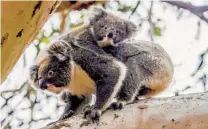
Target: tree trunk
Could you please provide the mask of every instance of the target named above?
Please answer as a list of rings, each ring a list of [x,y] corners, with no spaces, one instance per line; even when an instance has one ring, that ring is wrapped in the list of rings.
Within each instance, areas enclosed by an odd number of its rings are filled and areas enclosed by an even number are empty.
[[[19,58],[24,49],[34,38],[51,14],[60,2],[54,1],[4,1],[0,3],[2,8],[1,10],[2,12],[1,21],[2,25],[1,30],[2,33],[1,38],[1,48],[2,52],[1,59],[2,63],[1,70],[2,68],[1,75],[1,81],[4,81],[6,77],[11,70],[12,68]]]
[[[140,100],[138,103],[129,104],[123,109],[119,111],[112,111],[110,110],[105,112],[102,116],[99,122],[93,124],[83,119],[81,115],[75,116],[67,120],[63,121],[58,121],[43,128],[44,129],[208,129],[208,92],[203,93],[192,94],[181,96],[172,97],[166,98],[160,98]]]

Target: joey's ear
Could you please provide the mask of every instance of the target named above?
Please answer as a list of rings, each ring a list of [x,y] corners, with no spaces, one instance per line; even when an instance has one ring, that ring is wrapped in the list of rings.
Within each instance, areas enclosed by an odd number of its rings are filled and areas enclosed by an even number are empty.
[[[60,40],[59,40],[55,42],[49,47],[48,52],[49,56],[55,56],[58,60],[63,61],[72,59],[71,58],[71,54],[70,54],[72,50],[71,45],[68,43],[64,41]]]
[[[138,30],[138,29],[137,25],[130,21],[125,21],[126,26],[126,30],[128,34],[132,34]]]
[[[90,24],[92,24],[97,21],[101,18],[107,15],[107,13],[103,8],[96,6],[91,6],[89,10],[90,14],[89,12],[89,20]]]

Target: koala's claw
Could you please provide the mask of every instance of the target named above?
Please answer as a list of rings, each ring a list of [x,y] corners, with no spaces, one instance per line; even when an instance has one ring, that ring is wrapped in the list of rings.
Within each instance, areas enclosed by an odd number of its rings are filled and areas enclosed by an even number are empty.
[[[124,102],[118,101],[119,102],[114,102],[111,104],[111,108],[115,110],[119,110],[123,109],[124,105],[125,106]]]
[[[99,110],[95,109],[89,109],[85,111],[84,114],[84,118],[91,120],[92,122],[96,122],[99,121],[101,114],[101,112]]]
[[[60,118],[60,120],[63,120],[71,117],[75,114],[74,111],[70,110],[69,112],[63,114]]]

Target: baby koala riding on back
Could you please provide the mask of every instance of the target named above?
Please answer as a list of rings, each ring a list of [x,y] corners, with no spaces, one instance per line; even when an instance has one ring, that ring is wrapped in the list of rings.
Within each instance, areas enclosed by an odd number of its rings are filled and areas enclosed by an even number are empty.
[[[130,37],[135,37],[137,36],[133,36],[138,32],[138,27],[132,22],[126,19],[120,17],[112,13],[108,12],[102,8],[100,7],[92,6],[89,10],[89,16],[82,26],[72,29],[70,33],[65,35],[67,36],[66,37],[70,38],[70,36],[77,37],[80,41],[77,42],[82,46],[90,48],[92,50],[94,50],[100,54],[103,54],[100,48],[104,48],[110,46],[115,46],[122,41]]]
[[[93,13],[89,19],[90,22],[91,32],[99,47],[114,46],[121,41],[131,36],[137,32],[137,26],[132,22],[121,18],[111,13],[106,12],[106,11],[101,8],[97,7],[92,7],[91,9]]]

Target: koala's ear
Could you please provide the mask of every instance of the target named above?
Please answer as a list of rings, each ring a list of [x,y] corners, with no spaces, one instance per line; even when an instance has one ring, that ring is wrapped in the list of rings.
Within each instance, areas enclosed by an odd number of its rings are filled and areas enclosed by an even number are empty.
[[[130,21],[125,21],[127,33],[130,34],[131,34],[137,31],[138,28],[137,25]]]
[[[39,67],[38,65],[34,65],[30,67],[29,74],[29,80],[33,82],[37,81],[38,77],[38,73]]]
[[[54,56],[60,61],[70,60],[71,58],[71,54],[70,54],[72,50],[71,45],[68,43],[64,41],[61,40],[59,41],[54,42],[49,48],[48,51],[49,56]]]
[[[89,16],[89,20],[90,24],[92,24],[97,21],[101,18],[107,15],[107,13],[103,8],[96,6],[91,6],[89,10],[90,11]]]

